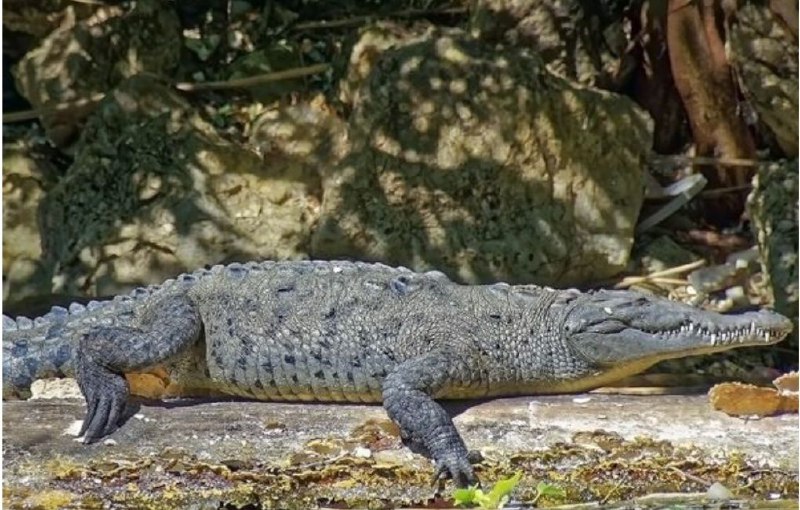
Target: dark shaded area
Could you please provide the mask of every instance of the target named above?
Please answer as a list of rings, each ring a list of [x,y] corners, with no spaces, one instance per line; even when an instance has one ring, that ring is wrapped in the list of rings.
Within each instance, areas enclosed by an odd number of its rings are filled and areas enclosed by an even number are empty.
[[[692,129],[693,138],[698,156],[711,156],[729,159],[754,159],[756,155],[755,144],[744,120],[739,114],[738,92],[725,52],[722,30],[724,24],[730,22],[728,13],[723,12],[722,7],[714,2],[703,4],[677,0],[668,2],[667,27],[667,41],[670,59],[676,86],[683,101]],[[698,168],[714,187],[726,187],[743,186],[752,178],[752,170],[739,166],[722,166],[716,168],[703,165]],[[726,196],[722,200],[709,204],[712,218],[718,223],[725,223],[726,219],[738,219],[744,209],[745,193],[741,192]]]
[[[610,49],[608,42],[597,38],[602,31],[611,28],[622,19],[631,21],[631,32],[638,37],[620,57],[619,73],[615,76],[604,75],[597,78],[598,86],[628,92],[656,118],[654,148],[658,152],[672,152],[687,144],[685,122],[674,87],[669,86],[672,80],[664,37],[666,5],[647,9],[638,2],[579,2],[565,13],[553,11],[550,17],[564,24],[559,36],[571,48],[585,47],[590,53],[589,58],[597,67],[602,64],[601,52]],[[326,19],[344,19],[370,15],[377,19],[401,11],[401,7],[435,12],[452,6],[444,2],[427,4],[423,10],[416,5],[389,4],[373,7],[344,1],[340,2],[283,3],[277,6],[269,2],[254,2],[252,14],[259,14],[265,30],[253,43],[267,46],[275,38],[287,36],[295,43],[309,36],[325,41],[319,50],[332,51],[329,38],[338,32],[358,29],[353,27],[314,31],[300,30],[301,34],[293,33],[293,27],[311,21]],[[183,29],[199,29],[202,35],[220,34],[225,30],[241,26],[241,13],[228,12],[229,5],[222,2],[176,4],[177,16]],[[77,243],[75,233],[51,226],[42,238],[49,258],[78,251],[78,246],[62,249],[52,248],[58,244]],[[493,29],[481,34],[489,41],[502,41],[504,33],[519,21],[520,12],[491,10]],[[224,42],[202,61],[195,61],[207,71],[223,65],[226,48]],[[529,33],[524,25],[518,28],[519,35],[518,46],[542,46],[534,29]],[[185,79],[198,69],[182,62],[175,72],[174,78]],[[65,211],[65,215],[54,220],[43,214],[45,223],[70,225],[71,211]],[[481,279],[504,278],[491,268],[483,267],[476,270]],[[542,207],[534,193],[520,193],[521,199],[529,201],[533,207]],[[462,183],[467,187],[446,193],[457,201],[464,200],[457,194],[469,190],[470,183]],[[130,219],[130,212],[116,218],[109,214],[109,224]],[[58,235],[59,230],[64,232],[65,241],[50,241],[48,235]],[[125,162],[125,154],[114,154],[126,166],[138,156],[134,154]],[[559,246],[558,242],[552,243],[545,233],[537,232],[546,245]],[[556,53],[549,55],[546,48],[540,52],[545,62],[557,57]],[[185,195],[188,191],[185,183],[176,185],[176,193]],[[153,148],[154,152],[168,156],[169,143],[162,148]],[[475,107],[475,113],[480,117],[492,114]],[[419,219],[411,219],[411,224],[424,229]],[[137,142],[158,144],[160,140],[137,140]],[[534,269],[523,277],[528,280],[537,273]],[[516,232],[503,232],[505,238],[517,236]],[[478,166],[492,163],[475,161],[468,164]],[[113,87],[119,78],[112,78],[107,85]],[[98,134],[89,132],[83,135],[95,139]],[[434,255],[431,260],[441,264],[441,257]],[[307,82],[311,89],[323,83]],[[339,55],[331,55],[336,59],[347,56],[346,51]],[[459,21],[466,22],[468,13],[464,13]],[[192,54],[183,48],[182,58]],[[568,69],[576,66],[573,60],[566,65]],[[246,252],[231,257],[253,256]],[[419,147],[422,152],[429,152],[430,147]],[[480,218],[482,211],[470,211]],[[125,175],[121,168],[113,174]],[[563,156],[569,157],[569,150],[565,148]],[[369,214],[362,209],[356,213],[363,215]],[[167,166],[176,162],[167,162],[158,165]],[[504,261],[516,265],[522,261]],[[99,182],[94,185],[102,188],[105,184]],[[220,100],[212,96],[201,99]],[[419,175],[428,175],[422,168]],[[427,183],[435,189],[436,183]],[[460,240],[446,239],[448,243]],[[226,71],[223,66],[216,71]],[[122,53],[123,47],[115,51]]]

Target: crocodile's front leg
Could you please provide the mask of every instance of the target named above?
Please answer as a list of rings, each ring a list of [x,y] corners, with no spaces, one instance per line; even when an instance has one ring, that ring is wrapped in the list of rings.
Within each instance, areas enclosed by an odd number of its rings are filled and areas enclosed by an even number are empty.
[[[464,487],[478,482],[468,458],[468,452],[464,442],[446,411],[432,398],[451,378],[451,371],[461,361],[457,356],[443,352],[433,352],[424,356],[410,360],[399,365],[383,381],[383,404],[390,418],[398,424],[404,442],[411,443],[412,447],[421,447],[435,462],[435,479],[449,475],[458,487]]]
[[[142,317],[138,327],[95,327],[82,337],[78,346],[76,360],[78,383],[87,403],[87,412],[80,434],[84,434],[84,443],[90,443],[113,432],[117,427],[120,416],[125,407],[129,394],[129,386],[124,376],[124,372],[139,370],[162,362],[198,340],[201,329],[201,320],[197,308],[185,294],[174,294],[161,299]]]

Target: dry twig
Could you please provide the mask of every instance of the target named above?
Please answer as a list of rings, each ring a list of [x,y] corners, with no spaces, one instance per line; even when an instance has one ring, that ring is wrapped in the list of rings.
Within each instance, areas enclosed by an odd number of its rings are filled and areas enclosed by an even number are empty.
[[[325,63],[280,71],[244,78],[221,81],[203,82],[198,83],[182,82],[175,84],[175,88],[182,91],[192,92],[210,90],[221,90],[237,88],[247,88],[271,82],[292,79],[321,73],[326,71],[330,68],[330,64]]]
[[[618,288],[627,288],[634,284],[647,283],[658,283],[676,285],[683,285],[687,284],[686,280],[670,278],[668,277],[688,272],[705,265],[705,260],[698,260],[693,262],[659,271],[654,272],[648,275],[640,276],[626,276],[613,287]]]
[[[292,79],[325,72],[331,67],[326,63],[263,74],[246,78],[218,81],[197,83],[183,82],[175,83],[174,87],[179,90],[187,92],[192,92],[212,90],[222,90],[238,88],[247,88],[270,82]],[[89,97],[74,101],[60,103],[42,108],[9,113],[4,113],[2,120],[4,124],[9,123],[33,120],[46,115],[70,111],[90,105],[94,106],[105,97],[105,93],[96,93]]]
[[[459,7],[454,8],[434,9],[408,9],[382,15],[371,15],[357,16],[349,18],[333,20],[312,21],[294,24],[290,29],[293,31],[355,27],[363,25],[377,19],[396,18],[415,18],[428,16],[445,15],[460,15],[468,13],[468,9]]]

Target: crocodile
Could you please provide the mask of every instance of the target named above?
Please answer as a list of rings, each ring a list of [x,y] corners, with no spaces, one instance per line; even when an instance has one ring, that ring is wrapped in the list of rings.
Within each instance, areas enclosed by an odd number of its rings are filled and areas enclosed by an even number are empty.
[[[159,366],[183,388],[209,389],[224,394],[270,401],[302,401],[382,403],[389,417],[398,424],[404,443],[434,460],[435,478],[452,478],[459,487],[477,482],[466,445],[439,400],[582,392],[642,371],[661,360],[781,341],[792,329],[791,321],[767,309],[728,315],[703,310],[663,298],[627,290],[561,290],[531,285],[460,285],[439,271],[419,272],[377,264],[339,261],[269,261],[216,265],[103,301],[59,307],[36,319],[3,317],[3,395],[24,394],[36,378],[75,377],[88,406],[80,433],[87,444],[110,434],[120,425],[130,390],[124,374]]]

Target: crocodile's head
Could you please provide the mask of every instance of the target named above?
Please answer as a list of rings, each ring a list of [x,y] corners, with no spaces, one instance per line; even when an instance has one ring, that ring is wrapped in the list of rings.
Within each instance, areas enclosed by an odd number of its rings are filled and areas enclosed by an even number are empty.
[[[724,350],[736,347],[763,345],[779,342],[791,332],[793,323],[781,315],[766,310],[727,315],[699,309],[678,302],[634,292],[602,290],[581,295],[566,316],[563,331],[570,345],[593,366],[600,368],[635,366],[638,370],[661,360]]]

